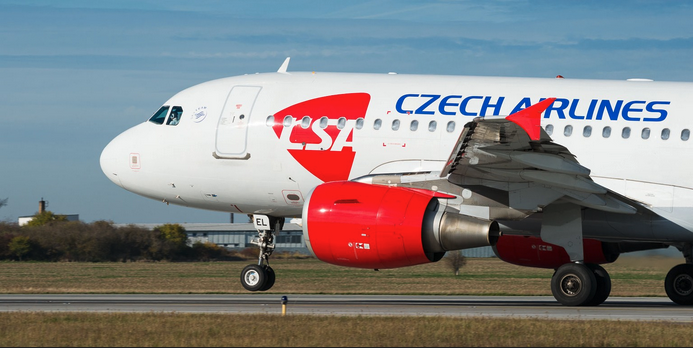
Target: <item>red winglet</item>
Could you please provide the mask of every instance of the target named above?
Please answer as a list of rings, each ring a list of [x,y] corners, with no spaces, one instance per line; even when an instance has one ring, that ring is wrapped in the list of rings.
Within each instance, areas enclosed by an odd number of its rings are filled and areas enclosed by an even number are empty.
[[[519,125],[522,129],[526,131],[531,140],[539,140],[541,135],[540,126],[541,128],[541,113],[545,111],[557,98],[549,98],[544,100],[519,111],[506,117],[506,119]]]

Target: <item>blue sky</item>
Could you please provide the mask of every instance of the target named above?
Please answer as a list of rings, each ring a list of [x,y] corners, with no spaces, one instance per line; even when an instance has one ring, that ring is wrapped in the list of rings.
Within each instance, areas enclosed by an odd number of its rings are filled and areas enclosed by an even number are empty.
[[[681,1],[350,1],[75,1],[0,0],[0,199],[9,198],[7,206],[0,208],[0,221],[15,221],[19,216],[34,215],[41,197],[48,201],[48,210],[63,214],[79,214],[82,221],[110,220],[117,223],[228,222],[229,214],[167,205],[130,193],[111,183],[99,169],[99,156],[103,147],[120,132],[147,119],[162,103],[178,91],[206,80],[248,73],[276,71],[286,57],[291,56],[290,71],[314,71],[513,76],[613,79],[642,78],[676,81],[693,81],[693,2]]]

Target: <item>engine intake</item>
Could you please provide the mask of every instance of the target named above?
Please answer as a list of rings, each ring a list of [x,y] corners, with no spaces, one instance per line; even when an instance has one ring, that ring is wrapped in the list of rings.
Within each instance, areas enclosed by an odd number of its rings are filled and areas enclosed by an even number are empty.
[[[445,211],[445,207],[438,199],[456,197],[427,190],[385,186],[346,181],[324,183],[316,187],[306,200],[302,214],[304,239],[312,253],[321,261],[344,266],[367,268],[393,268],[439,261],[446,251],[492,245],[496,243],[500,232],[496,222],[461,215]]]

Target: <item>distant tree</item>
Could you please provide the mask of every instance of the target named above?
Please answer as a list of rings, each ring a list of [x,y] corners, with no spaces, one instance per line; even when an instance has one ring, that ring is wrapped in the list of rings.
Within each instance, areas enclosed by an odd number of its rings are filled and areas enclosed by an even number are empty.
[[[187,235],[185,229],[181,225],[177,224],[163,224],[165,225],[158,226],[154,228],[154,231],[159,232],[161,237],[165,240],[175,245],[180,246],[186,246],[187,240]]]
[[[452,269],[456,276],[460,275],[459,274],[459,270],[466,264],[466,259],[460,250],[455,251],[449,251],[444,259],[449,268]]]
[[[33,219],[27,223],[27,226],[41,226],[51,224],[58,222],[63,222],[67,221],[67,217],[63,215],[57,215],[50,211],[45,211],[34,215]]]
[[[18,257],[21,262],[23,257],[31,252],[32,248],[32,242],[30,238],[25,236],[17,236],[12,238],[8,245],[8,248],[11,254]]]

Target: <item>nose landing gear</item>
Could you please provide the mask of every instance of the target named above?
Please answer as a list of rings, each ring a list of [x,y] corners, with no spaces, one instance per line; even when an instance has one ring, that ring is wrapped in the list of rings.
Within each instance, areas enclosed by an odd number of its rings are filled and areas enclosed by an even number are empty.
[[[264,291],[268,290],[274,285],[275,279],[275,273],[269,264],[269,256],[273,253],[275,246],[274,237],[275,233],[279,233],[283,226],[284,218],[269,217],[265,215],[253,215],[253,220],[255,227],[258,231],[258,237],[252,239],[250,243],[258,246],[260,250],[257,264],[250,264],[243,269],[240,277],[241,283],[246,290],[251,291]]]

